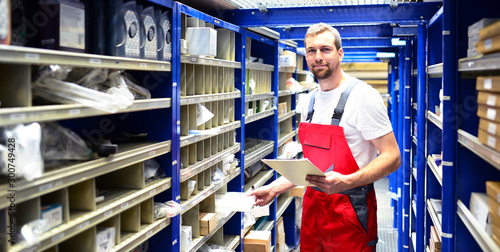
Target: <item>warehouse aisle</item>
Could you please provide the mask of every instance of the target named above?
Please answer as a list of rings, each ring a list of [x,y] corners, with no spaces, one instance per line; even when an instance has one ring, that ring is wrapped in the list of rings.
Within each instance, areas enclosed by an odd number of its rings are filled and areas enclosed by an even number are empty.
[[[393,228],[393,210],[391,206],[391,195],[389,192],[389,178],[385,178],[375,182],[375,188],[377,197],[378,207],[377,218],[378,216],[378,231],[379,241],[377,247],[377,252],[397,252],[397,245],[398,233],[396,228]]]

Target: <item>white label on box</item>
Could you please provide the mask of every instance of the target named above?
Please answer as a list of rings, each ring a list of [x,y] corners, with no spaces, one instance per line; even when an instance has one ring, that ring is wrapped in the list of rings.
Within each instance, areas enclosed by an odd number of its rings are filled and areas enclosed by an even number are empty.
[[[487,113],[487,119],[494,120],[496,117],[496,110],[494,109],[488,108]]]
[[[492,79],[490,78],[485,78],[484,81],[483,85],[484,89],[492,89]]]
[[[60,46],[82,49],[85,49],[85,13],[84,9],[77,8],[69,5],[64,4],[60,4]]]
[[[484,45],[485,43],[485,48],[486,50],[491,49],[492,45],[492,40],[491,38],[486,40],[485,39]]]
[[[488,145],[494,148],[496,145],[496,139],[494,137],[490,136],[488,136],[487,143]]]
[[[496,134],[497,128],[496,124],[492,123],[489,123],[488,128],[488,133],[492,134]]]
[[[50,228],[52,228],[62,224],[62,206],[59,205],[59,206],[49,209],[43,212],[42,213],[42,219],[47,220]]]
[[[500,202],[500,193],[497,193],[497,202]]]
[[[486,101],[487,105],[491,106],[495,106],[496,102],[496,96],[494,95],[488,95],[487,102]]]

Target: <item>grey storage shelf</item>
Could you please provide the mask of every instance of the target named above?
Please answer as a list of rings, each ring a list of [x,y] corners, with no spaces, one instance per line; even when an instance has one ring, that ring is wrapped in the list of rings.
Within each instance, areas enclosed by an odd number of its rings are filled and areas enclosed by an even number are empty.
[[[250,166],[258,161],[262,159],[274,151],[274,142],[272,141],[260,140],[259,141],[253,144],[246,144],[245,156],[245,160],[244,164],[245,168],[249,167]]]
[[[432,112],[431,111],[427,111],[427,118],[435,125],[439,128],[442,129],[443,127],[443,123],[439,116],[438,116]]]
[[[209,94],[201,95],[197,95],[181,97],[180,101],[181,105],[186,105],[195,104],[205,102],[207,102],[225,100],[233,99],[242,97],[241,96],[241,92],[237,91],[234,92],[224,93]]]
[[[440,184],[442,187],[442,168],[437,166],[435,162],[435,160],[430,154],[427,158],[427,163],[433,173]]]
[[[181,63],[187,63],[201,65],[215,66],[233,68],[237,68],[241,69],[241,63],[239,62],[232,61],[219,59],[202,57],[203,56],[192,56],[182,55],[181,58]]]
[[[248,69],[255,70],[270,71],[274,71],[274,65],[272,65],[260,63],[246,61],[245,68]]]
[[[293,111],[291,111],[285,114],[278,117],[278,123],[283,121],[294,116],[296,114],[294,109]]]
[[[483,251],[500,251],[500,247],[496,244],[489,234],[483,229],[480,226],[476,219],[465,204],[459,199],[457,203],[457,211],[458,215],[470,232],[476,241]]]
[[[188,145],[194,143],[210,138],[214,136],[222,134],[237,129],[241,127],[241,122],[239,121],[235,121],[225,125],[212,128],[210,131],[217,132],[217,134],[201,135],[194,135],[184,136],[180,137],[180,147],[183,147]]]
[[[154,222],[154,223],[149,225],[140,231],[132,235],[132,236],[116,245],[112,248],[111,252],[125,252],[130,251],[150,238],[166,227],[171,223],[170,217],[165,219],[161,219]]]
[[[246,117],[245,120],[245,124],[246,124],[262,119],[270,116],[275,114],[275,110],[267,110],[269,111],[260,112]]]
[[[479,142],[478,138],[460,129],[458,131],[458,142],[465,147],[477,155],[497,169],[500,170],[500,153],[495,150],[490,148]]]
[[[427,72],[429,77],[434,78],[441,78],[443,73],[443,63],[438,63],[440,64],[437,64],[429,66]]]
[[[252,187],[257,188],[264,185],[270,179],[274,176],[274,170],[270,169],[271,170],[262,170],[254,177],[248,182],[245,184],[244,189],[245,192],[250,192],[248,191],[252,190]]]
[[[500,53],[493,53],[495,54],[484,55],[480,55],[475,57],[465,58],[459,59],[458,66],[458,70],[461,72],[474,72],[491,71],[495,71],[500,70]]]
[[[441,221],[438,216],[433,207],[432,206],[431,199],[427,199],[427,209],[432,222],[434,225],[439,236],[440,237],[442,237],[442,234]]]
[[[245,102],[247,102],[259,100],[270,98],[274,97],[274,93],[272,92],[268,92],[270,93],[264,93],[249,95],[245,95]]]
[[[171,151],[171,140],[158,143],[145,143],[125,144],[119,146],[119,153],[115,154],[112,158],[102,158],[70,166],[44,173],[41,177],[30,182],[25,180],[20,180],[16,181],[17,198],[16,203],[20,203],[69,186],[75,184],[84,180],[93,178],[125,167],[130,165],[165,154]],[[0,185],[1,193],[1,197],[7,198],[8,194],[8,183]],[[8,207],[8,201],[0,201],[0,208]]]
[[[278,147],[283,145],[284,144],[289,140],[296,136],[298,131],[298,130],[298,129],[291,132],[279,139],[278,143]]]
[[[279,89],[278,94],[279,97],[284,96],[295,94],[296,93],[291,90],[280,90]]]
[[[279,72],[294,73],[296,72],[296,69],[293,67],[279,67]]]
[[[30,246],[24,240],[11,247],[10,251],[24,251],[41,250],[49,248],[63,241],[68,239],[90,227],[94,226],[103,221],[110,218],[115,215],[133,207],[139,204],[143,201],[156,195],[170,188],[171,184],[171,178],[165,178],[148,184],[147,187],[141,190],[134,190],[127,194],[105,205],[100,207],[95,211],[89,212],[82,215],[67,223],[65,223],[42,234],[40,238],[40,244]]]
[[[183,182],[212,166],[223,160],[227,157],[239,151],[240,151],[240,144],[236,144],[216,154],[202,160],[181,170],[180,175],[180,182]]]
[[[170,62],[166,62],[120,57],[116,57],[100,55],[69,52],[35,48],[16,46],[0,45],[0,62],[16,64],[30,64],[41,65],[54,64],[79,67],[100,68],[137,70],[146,71],[171,71],[171,66]]]
[[[103,115],[111,114],[110,113],[97,109],[77,104],[65,104],[63,105],[52,105],[40,106],[26,107],[4,108],[0,109],[0,126],[24,123],[49,121],[71,119]],[[127,108],[118,112],[119,113],[125,113],[148,110],[167,108],[171,107],[171,98],[156,98],[158,99],[139,100],[135,100],[133,104]]]
[[[236,235],[224,235],[224,239],[225,243],[224,246],[229,249],[234,251],[240,244],[240,236]]]
[[[223,227],[223,225],[237,212],[231,212],[228,216],[218,222],[217,221],[217,226],[215,228],[210,234],[203,236],[201,236],[195,239],[193,239],[192,244],[193,244],[189,251],[192,252],[196,251],[212,237],[219,229]]]

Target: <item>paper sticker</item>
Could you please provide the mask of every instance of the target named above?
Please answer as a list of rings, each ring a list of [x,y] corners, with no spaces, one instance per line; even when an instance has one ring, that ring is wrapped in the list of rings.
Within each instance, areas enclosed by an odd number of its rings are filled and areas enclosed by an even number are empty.
[[[497,130],[497,128],[496,124],[492,123],[489,123],[488,128],[488,133],[493,134],[495,134]]]
[[[488,136],[487,143],[488,145],[494,148],[496,145],[496,138],[491,136]]]
[[[487,119],[494,120],[496,117],[496,110],[494,109],[488,108],[487,113]]]
[[[492,79],[490,78],[485,78],[484,81],[483,85],[484,89],[492,89]]]
[[[491,49],[492,45],[492,40],[491,38],[486,40],[485,39],[484,45],[485,43],[485,49],[487,50]]]
[[[487,102],[486,101],[487,105],[491,106],[495,106],[496,102],[496,96],[494,95],[488,95]]]

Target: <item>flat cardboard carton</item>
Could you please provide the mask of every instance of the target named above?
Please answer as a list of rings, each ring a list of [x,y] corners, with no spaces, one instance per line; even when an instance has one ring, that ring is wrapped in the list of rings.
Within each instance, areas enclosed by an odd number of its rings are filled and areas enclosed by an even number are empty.
[[[247,252],[269,252],[271,247],[271,231],[260,231],[252,230],[247,233],[247,234],[244,239],[244,251]]]
[[[216,214],[214,213],[200,213],[199,217],[200,223],[200,235],[207,235],[211,233],[215,228],[217,224],[216,223]]]
[[[492,92],[500,92],[500,76],[478,76],[476,82],[476,89],[478,90]]]
[[[479,104],[477,114],[479,117],[487,119],[491,121],[500,122],[500,109],[495,108],[484,105]]]
[[[487,193],[491,198],[496,199],[496,201],[500,203],[500,181],[486,181],[486,189]]]

